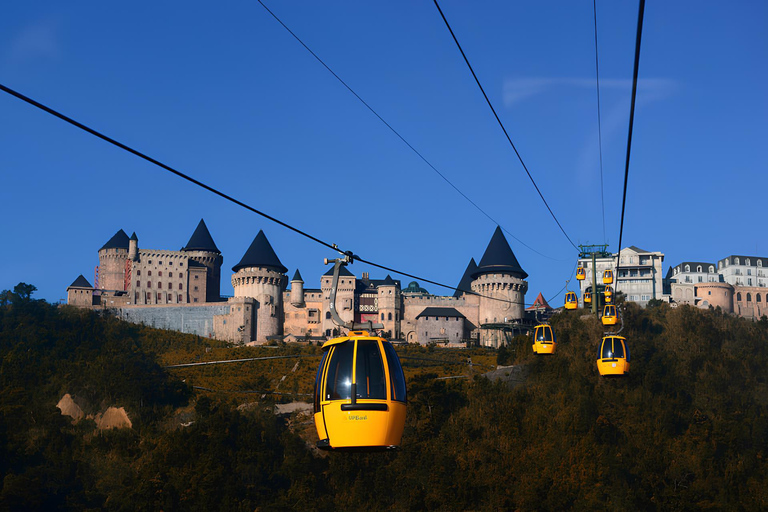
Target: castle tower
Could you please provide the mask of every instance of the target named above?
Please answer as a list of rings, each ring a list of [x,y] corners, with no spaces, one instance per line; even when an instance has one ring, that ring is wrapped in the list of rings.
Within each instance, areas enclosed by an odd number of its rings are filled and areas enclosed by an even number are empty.
[[[391,331],[392,339],[399,339],[400,315],[400,291],[395,282],[388,274],[384,281],[377,287],[379,320],[384,326],[384,332]]]
[[[126,233],[121,229],[98,251],[99,259],[99,288],[107,290],[124,290],[125,284],[125,276],[126,262],[128,258],[129,244],[129,239]]]
[[[133,232],[129,240],[128,259],[134,262],[139,260],[138,253],[138,240],[137,236],[135,232]]]
[[[297,269],[291,281],[291,287],[290,298],[291,304],[297,307],[300,307],[304,305],[304,292],[303,288],[304,282],[300,274],[298,269]]]
[[[479,295],[479,321],[481,325],[506,323],[522,319],[524,315],[525,294],[528,288],[528,284],[524,279],[529,275],[522,269],[501,230],[497,227],[476,270],[472,275],[471,289]]]
[[[83,275],[79,275],[77,279],[67,288],[67,305],[90,307],[93,305],[93,288]]]
[[[223,260],[221,253],[214,242],[206,225],[202,218],[185,247],[181,249],[189,258],[189,262],[190,266],[196,265],[207,268],[206,277],[206,302],[216,302],[221,300],[220,295],[221,267]]]
[[[261,229],[238,264],[232,268],[233,272],[232,281],[235,297],[250,297],[256,300],[255,306],[254,331],[253,339],[260,343],[267,343],[267,337],[282,334],[283,317],[282,292],[287,286],[286,268],[280,261]]]

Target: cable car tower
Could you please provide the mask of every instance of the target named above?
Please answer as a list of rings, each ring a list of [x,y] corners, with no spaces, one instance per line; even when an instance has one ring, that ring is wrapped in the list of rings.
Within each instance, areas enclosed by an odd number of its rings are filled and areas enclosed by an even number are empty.
[[[597,316],[599,316],[600,307],[599,305],[600,299],[599,301],[600,294],[598,293],[597,282],[596,259],[599,258],[610,258],[613,256],[608,251],[608,244],[594,245],[580,245],[578,246],[580,250],[579,257],[581,259],[591,258],[592,264],[592,292],[591,311]]]

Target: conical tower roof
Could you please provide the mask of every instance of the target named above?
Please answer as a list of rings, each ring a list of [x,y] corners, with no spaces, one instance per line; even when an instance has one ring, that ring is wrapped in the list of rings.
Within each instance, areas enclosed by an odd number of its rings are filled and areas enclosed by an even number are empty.
[[[89,283],[85,277],[82,274],[78,276],[78,278],[67,288],[92,288],[91,284]]]
[[[114,248],[120,248],[129,249],[129,238],[125,232],[121,229],[99,250]]]
[[[490,273],[502,273],[509,274],[522,279],[528,278],[528,274],[522,269],[502,232],[501,228],[497,226],[476,271],[473,273],[473,277]]]
[[[242,268],[253,267],[270,267],[277,270],[282,273],[287,272],[287,268],[282,264],[262,230],[261,229],[238,264],[231,269],[236,272]]]
[[[203,251],[220,253],[220,252],[213,240],[211,235],[203,219],[201,219],[197,227],[186,245],[181,251]]]
[[[291,281],[291,282],[296,281],[304,282],[301,275],[299,271],[299,269],[297,269]]]
[[[472,276],[478,268],[474,258],[471,259],[457,287],[458,289],[454,292],[453,297],[457,298],[461,297],[463,293],[471,292],[471,288]]]
[[[527,310],[542,309],[552,309],[548,302],[544,298],[540,291],[537,297],[532,306],[525,309]]]

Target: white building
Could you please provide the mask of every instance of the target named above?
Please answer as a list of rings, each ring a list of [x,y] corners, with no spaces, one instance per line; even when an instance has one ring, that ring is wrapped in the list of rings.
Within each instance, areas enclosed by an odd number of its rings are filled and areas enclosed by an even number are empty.
[[[592,288],[592,272],[596,270],[596,275],[598,287],[603,284],[603,274],[605,270],[610,269],[614,271],[614,291],[624,293],[626,300],[635,302],[644,307],[651,299],[661,299],[663,294],[662,281],[662,265],[664,258],[664,253],[646,251],[635,246],[631,246],[621,250],[621,259],[618,274],[616,262],[617,254],[613,254],[609,257],[595,258],[595,269],[592,268],[592,258],[579,258],[579,265],[585,268],[587,278],[580,282],[581,301],[584,293]]]
[[[732,255],[718,261],[717,268],[718,272],[723,276],[724,281],[734,286],[755,287],[768,287],[768,258],[752,256],[742,256]]]

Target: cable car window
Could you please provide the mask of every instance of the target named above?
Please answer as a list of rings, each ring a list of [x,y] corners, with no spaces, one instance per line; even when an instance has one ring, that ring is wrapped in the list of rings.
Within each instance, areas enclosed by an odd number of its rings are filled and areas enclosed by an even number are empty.
[[[326,400],[351,399],[352,366],[354,345],[352,342],[344,342],[333,347],[328,368],[325,393]]]
[[[358,341],[356,365],[356,390],[357,398],[364,399],[379,399],[386,400],[386,381],[383,363],[379,349],[377,340],[362,339]]]
[[[617,356],[613,350],[613,338],[606,338],[603,343],[600,358],[607,359],[611,359]]]
[[[383,344],[385,351],[390,375],[392,400],[402,402],[406,402],[406,387],[404,374],[398,357],[391,343],[385,341]]]
[[[623,358],[625,357],[624,350],[624,345],[621,340],[617,339],[614,339],[613,341],[614,357],[619,358]]]
[[[630,361],[630,355],[629,348],[628,344],[625,343],[626,358],[625,356],[625,358],[627,363],[631,362]]]
[[[320,405],[322,388],[321,383],[322,374],[323,370],[329,351],[325,351],[322,356],[318,369],[315,382],[314,399],[314,412],[320,412]]]
[[[552,341],[551,330],[546,328],[540,328],[536,330],[537,332],[537,337],[536,341]]]

